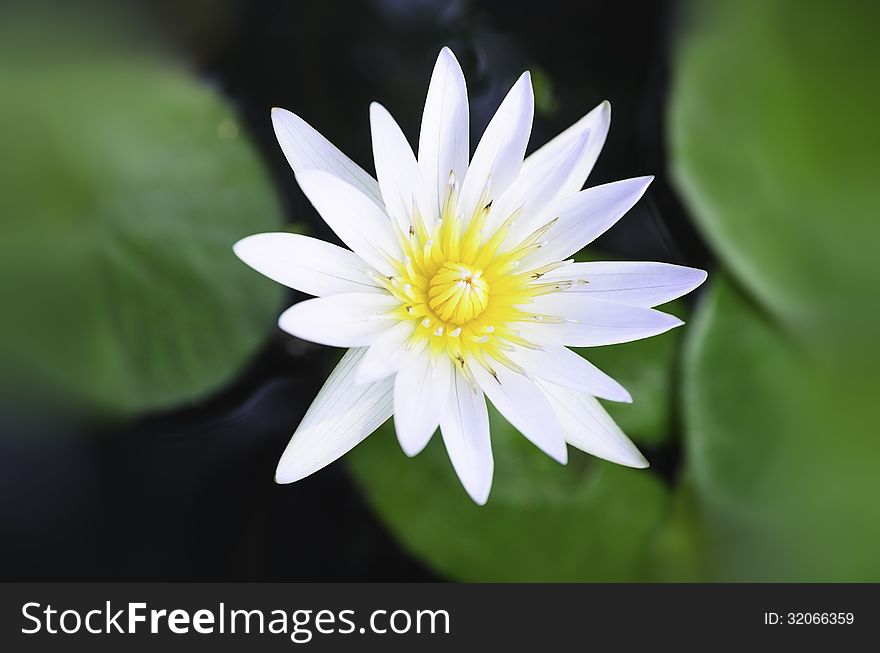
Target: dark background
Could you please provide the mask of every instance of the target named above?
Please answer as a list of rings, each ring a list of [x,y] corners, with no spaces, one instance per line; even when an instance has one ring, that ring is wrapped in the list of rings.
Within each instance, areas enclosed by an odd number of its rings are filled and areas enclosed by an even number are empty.
[[[712,263],[667,181],[662,127],[674,6],[666,2],[491,3],[377,0],[366,2],[168,2],[139,6],[144,27],[186,59],[232,102],[270,169],[289,221],[304,224],[312,235],[330,236],[300,192],[272,134],[268,109],[277,105],[297,112],[361,165],[372,171],[367,107],[378,99],[393,112],[410,138],[416,135],[431,69],[439,48],[450,45],[463,65],[469,88],[473,145],[517,74],[529,67],[548,83],[540,89],[531,150],[568,126],[605,98],[613,104],[613,128],[589,184],[646,174],[658,176],[645,199],[596,244],[602,251],[625,258],[660,260],[704,267]],[[200,405],[123,424],[59,421],[56,417],[4,425],[9,437],[0,438],[0,576],[4,580],[428,580],[436,577],[400,549],[371,512],[340,461],[291,487],[272,483],[277,459],[332,363],[334,352],[275,333],[245,372],[217,395]],[[666,451],[645,451],[667,476],[673,473],[680,452],[670,444]]]

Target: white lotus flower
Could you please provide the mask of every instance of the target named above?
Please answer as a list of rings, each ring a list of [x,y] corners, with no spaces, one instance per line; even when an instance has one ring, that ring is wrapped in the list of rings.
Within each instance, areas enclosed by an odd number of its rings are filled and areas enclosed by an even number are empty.
[[[281,457],[275,479],[282,484],[310,475],[349,451],[392,416],[402,450],[412,457],[425,447],[438,426],[455,471],[474,502],[485,504],[492,484],[493,466],[486,396],[511,424],[540,449],[563,464],[567,459],[567,443],[590,454],[636,468],[648,463],[595,399],[630,402],[630,394],[617,382],[569,349],[620,343],[657,335],[683,323],[677,318],[651,308],[694,290],[707,276],[700,270],[660,263],[616,262],[575,263],[568,259],[619,220],[643,194],[653,177],[641,177],[581,190],[605,140],[611,120],[607,101],[523,161],[533,120],[533,92],[527,71],[515,83],[486,129],[469,163],[468,101],[463,73],[451,50],[441,50],[427,93],[416,157],[393,117],[378,103],[369,107],[377,182],[295,114],[278,108],[271,112],[276,135],[304,193],[348,249],[301,235],[271,232],[248,237],[235,244],[236,255],[263,275],[314,297],[284,311],[278,325],[292,335],[329,346],[350,348],[322,388]]]

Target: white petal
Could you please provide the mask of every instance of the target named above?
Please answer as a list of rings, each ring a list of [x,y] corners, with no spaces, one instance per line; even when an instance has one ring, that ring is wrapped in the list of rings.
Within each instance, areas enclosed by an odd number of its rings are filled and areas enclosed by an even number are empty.
[[[609,102],[604,101],[574,124],[526,158],[523,164],[523,174],[544,163],[545,159],[554,156],[559,150],[567,147],[571,141],[578,138],[583,132],[589,132],[589,140],[577,162],[572,165],[568,177],[560,183],[558,191],[560,196],[576,192],[582,188],[602,149],[610,126],[611,107]]]
[[[406,344],[414,329],[413,322],[409,321],[401,321],[390,328],[373,341],[367,353],[362,360],[356,375],[356,383],[366,383],[375,381],[391,375],[403,364],[407,352]]]
[[[407,233],[411,225],[414,202],[418,205],[423,216],[428,206],[427,194],[421,173],[411,148],[399,126],[387,110],[375,101],[370,107],[372,143],[377,176],[388,213],[399,225],[402,233]]]
[[[232,247],[236,255],[249,266],[278,283],[311,295],[320,296],[350,292],[385,292],[367,275],[368,266],[363,260],[351,251],[317,239],[297,234],[285,233],[263,233],[245,237]]]
[[[648,463],[633,443],[629,440],[596,399],[586,394],[542,381],[538,382],[556,412],[557,418],[565,431],[567,441],[578,449],[599,457],[622,465],[639,468],[647,467]]]
[[[298,173],[297,179],[303,191],[321,216],[345,244],[375,269],[389,275],[393,269],[386,260],[388,255],[398,257],[401,252],[388,216],[356,188],[323,171],[308,170]]]
[[[472,372],[483,390],[497,410],[523,435],[545,453],[562,464],[567,463],[567,450],[565,438],[550,405],[533,380],[500,364],[495,367],[496,378],[480,365],[476,364],[471,366]]]
[[[545,338],[540,340],[541,350],[535,350],[522,347],[518,347],[507,353],[512,360],[539,378],[613,401],[631,403],[632,398],[629,392],[615,380],[578,354],[561,345]],[[523,329],[523,335],[527,338],[539,339]]]
[[[536,298],[532,303],[520,308],[536,315],[566,318],[567,322],[557,323],[547,320],[540,323],[540,329],[556,340],[568,346],[598,346],[628,342],[658,335],[683,324],[678,318],[652,309],[593,299],[582,294],[558,292]]]
[[[326,297],[306,300],[287,309],[279,318],[279,327],[294,336],[324,345],[342,347],[352,347],[369,345],[398,321],[385,317],[391,310],[400,305],[400,301],[387,294],[371,293],[344,293]]]
[[[440,422],[441,433],[452,464],[466,491],[477,504],[483,505],[488,498],[494,469],[489,430],[488,413],[483,392],[469,383],[460,372],[455,371],[450,396]]]
[[[642,196],[654,177],[647,176],[614,182],[589,188],[573,195],[562,197],[551,205],[542,216],[546,221],[558,218],[547,234],[545,244],[524,262],[523,266],[538,267],[553,262],[564,260],[587,245],[616,223]]]
[[[333,145],[316,130],[298,116],[289,111],[273,107],[271,114],[275,134],[289,164],[296,174],[309,169],[322,170],[334,175],[343,181],[357,188],[380,207],[384,206],[378,183],[371,176]]]
[[[451,361],[448,356],[442,356],[433,362],[429,354],[425,352],[406,363],[396,374],[394,389],[394,423],[398,439],[403,450],[408,456],[413,456],[423,450],[439,425],[441,416],[447,408],[453,373]]]
[[[553,271],[543,276],[544,280],[572,280],[575,284],[565,293],[584,293],[594,298],[638,306],[651,307],[666,303],[690,292],[705,281],[708,273],[699,269],[657,262],[578,262]]]
[[[449,48],[443,47],[436,62],[429,87],[422,118],[418,152],[418,163],[429,190],[429,208],[431,220],[437,218],[445,196],[449,175],[452,171],[459,184],[463,182],[467,171],[469,151],[469,121],[467,91],[464,77],[458,62]]]
[[[557,197],[559,187],[569,175],[572,167],[580,158],[588,142],[588,133],[582,133],[577,137],[570,139],[564,145],[556,149],[527,171],[524,169],[512,184],[493,204],[486,229],[487,233],[493,233],[509,215],[518,209],[522,210],[507,240],[513,243],[517,243],[556,216],[546,214],[547,206]]]
[[[388,378],[368,385],[358,385],[354,383],[354,374],[358,364],[365,353],[366,349],[352,349],[345,354],[324,385],[305,415],[280,459],[276,472],[276,483],[291,483],[311,474],[337,459],[363,440],[390,417],[392,412],[392,380]]]
[[[530,75],[526,71],[510,90],[487,127],[475,151],[462,186],[459,207],[466,220],[470,218],[486,186],[490,183],[490,198],[499,197],[519,174],[531,130],[534,108],[534,101]]]

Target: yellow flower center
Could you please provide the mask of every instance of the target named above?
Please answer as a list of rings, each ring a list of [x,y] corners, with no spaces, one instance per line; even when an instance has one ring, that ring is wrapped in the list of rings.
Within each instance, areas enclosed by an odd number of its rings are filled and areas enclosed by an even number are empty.
[[[407,233],[397,230],[403,259],[389,259],[395,274],[375,277],[402,304],[390,315],[400,320],[413,322],[414,330],[410,343],[411,347],[427,346],[433,356],[449,355],[464,371],[467,360],[472,360],[492,371],[492,359],[514,369],[520,368],[503,353],[513,344],[528,347],[536,345],[521,337],[517,329],[517,322],[552,321],[560,318],[529,313],[527,306],[535,296],[560,290],[571,282],[540,282],[542,275],[567,263],[554,263],[541,268],[519,271],[521,261],[542,245],[542,239],[554,220],[515,244],[505,242],[520,212],[509,215],[493,233],[483,234],[492,205],[486,192],[470,219],[456,213],[457,193],[454,182],[451,178],[445,201],[437,220],[425,220],[415,208],[412,223]]]
[[[489,303],[489,285],[483,277],[483,271],[473,269],[465,264],[457,262],[446,262],[432,278],[429,284],[429,306],[441,320],[461,325],[470,321],[485,310]]]

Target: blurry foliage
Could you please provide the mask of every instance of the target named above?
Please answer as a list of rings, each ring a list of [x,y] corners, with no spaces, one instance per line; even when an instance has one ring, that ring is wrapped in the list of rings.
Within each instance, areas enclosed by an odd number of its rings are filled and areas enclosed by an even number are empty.
[[[651,535],[663,519],[668,493],[662,482],[651,474],[602,461],[570,448],[568,465],[563,466],[543,455],[491,408],[490,415],[495,472],[491,496],[486,506],[477,506],[470,500],[456,477],[438,432],[424,451],[411,460],[402,453],[390,421],[348,456],[349,465],[376,509],[402,543],[437,570],[453,578],[468,581],[597,581],[634,580],[640,578]]]
[[[783,1],[690,3],[693,22],[680,39],[669,121],[676,178],[693,214],[737,284],[716,273],[711,291],[688,335],[683,394],[687,474],[692,483],[694,528],[688,529],[704,559],[706,578],[733,580],[863,580],[880,578],[880,519],[875,500],[880,495],[877,384],[876,330],[880,273],[873,250],[880,235],[880,202],[876,182],[880,93],[872,80],[880,64],[875,33],[880,11],[875,2],[805,3]]]
[[[551,78],[543,68],[535,65],[529,67],[532,82],[534,97],[536,115],[543,117],[552,116],[559,110],[559,101],[555,95],[553,82]]]
[[[706,558],[707,549],[699,534],[699,524],[695,496],[692,484],[684,474],[669,492],[668,506],[662,522],[651,538],[642,568],[644,573],[640,580],[654,582],[698,582],[708,579]]]
[[[876,469],[880,445],[875,430],[878,417],[875,383],[869,386],[816,363],[719,275],[691,330],[685,365],[684,406],[686,420],[687,458],[696,498],[698,540],[705,551],[708,577],[729,580],[793,580],[838,581],[880,578],[880,520],[875,499],[880,495],[880,478]]]
[[[101,33],[82,16],[72,23],[7,17],[0,31],[0,74],[5,95],[0,107],[0,139],[4,144],[3,237],[0,241],[0,291],[5,305],[17,308],[4,317],[0,358],[4,363],[0,383],[7,389],[25,382],[50,384],[60,396],[93,410],[121,413],[168,408],[205,395],[238,372],[272,326],[283,290],[239,264],[230,247],[239,237],[278,226],[281,213],[261,164],[238,125],[234,112],[212,92],[157,54],[142,51],[123,38],[120,25]]]
[[[679,38],[668,124],[674,175],[697,223],[730,271],[759,304],[818,354],[860,356],[872,345],[880,304],[876,299],[880,270],[877,265],[876,244],[880,236],[880,195],[877,191],[877,153],[880,149],[880,89],[875,81],[880,63],[875,31],[880,21],[880,3],[849,0],[834,3],[788,0],[741,2],[716,0],[686,3],[688,22]]]

